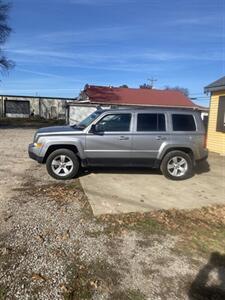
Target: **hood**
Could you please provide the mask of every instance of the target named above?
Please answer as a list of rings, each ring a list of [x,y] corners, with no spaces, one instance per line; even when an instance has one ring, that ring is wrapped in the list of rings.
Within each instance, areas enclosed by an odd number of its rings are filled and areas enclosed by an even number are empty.
[[[66,125],[68,126],[54,126],[41,128],[37,130],[37,133],[49,133],[64,132],[81,131],[82,131],[82,130],[74,126]]]

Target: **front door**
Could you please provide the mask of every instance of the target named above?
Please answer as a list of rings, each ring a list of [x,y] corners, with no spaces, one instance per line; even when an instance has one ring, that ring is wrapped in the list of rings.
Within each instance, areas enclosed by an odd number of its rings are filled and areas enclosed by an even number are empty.
[[[89,132],[86,137],[86,144],[85,151],[88,162],[88,165],[101,165],[114,166],[119,165],[121,166],[130,164],[131,154],[131,124],[132,114],[128,113],[124,113],[109,113],[103,116],[102,119],[97,122],[95,132]]]
[[[152,112],[154,113],[136,113],[136,119],[133,137],[132,146],[132,161],[135,165],[146,166],[154,166],[157,160],[158,155],[160,148],[162,144],[168,141],[169,137],[166,127],[166,115],[163,113]]]

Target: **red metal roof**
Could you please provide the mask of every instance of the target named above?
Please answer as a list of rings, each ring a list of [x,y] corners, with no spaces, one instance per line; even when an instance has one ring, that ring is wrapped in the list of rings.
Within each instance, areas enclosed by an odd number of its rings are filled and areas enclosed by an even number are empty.
[[[130,105],[155,106],[176,107],[199,108],[199,106],[195,104],[182,93],[178,91],[168,90],[145,89],[125,88],[110,87],[98,86],[87,86],[84,92],[88,97],[91,103],[107,104]]]

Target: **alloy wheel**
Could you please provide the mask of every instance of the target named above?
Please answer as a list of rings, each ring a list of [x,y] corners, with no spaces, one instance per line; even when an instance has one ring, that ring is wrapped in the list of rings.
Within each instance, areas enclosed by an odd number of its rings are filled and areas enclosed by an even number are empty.
[[[171,175],[175,177],[179,177],[184,176],[188,169],[188,163],[185,158],[184,158],[180,156],[174,156],[169,160],[167,165],[167,169],[170,174]]]
[[[65,176],[69,175],[73,170],[74,166],[73,162],[69,156],[65,155],[58,155],[52,160],[51,167],[53,172],[58,176],[64,177]]]

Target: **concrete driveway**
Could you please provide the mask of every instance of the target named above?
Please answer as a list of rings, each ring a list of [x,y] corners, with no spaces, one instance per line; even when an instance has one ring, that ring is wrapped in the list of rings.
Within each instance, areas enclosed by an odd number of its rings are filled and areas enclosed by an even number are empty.
[[[112,214],[134,212],[145,212],[153,210],[177,208],[178,209],[188,209],[199,208],[203,206],[218,204],[225,204],[225,157],[214,154],[210,154],[208,161],[210,165],[202,164],[196,169],[196,174],[193,178],[183,181],[172,181],[167,179],[157,171],[150,170],[120,169],[113,170],[99,169],[88,173],[84,173],[80,180],[82,185],[91,205],[95,215],[106,214]]]

